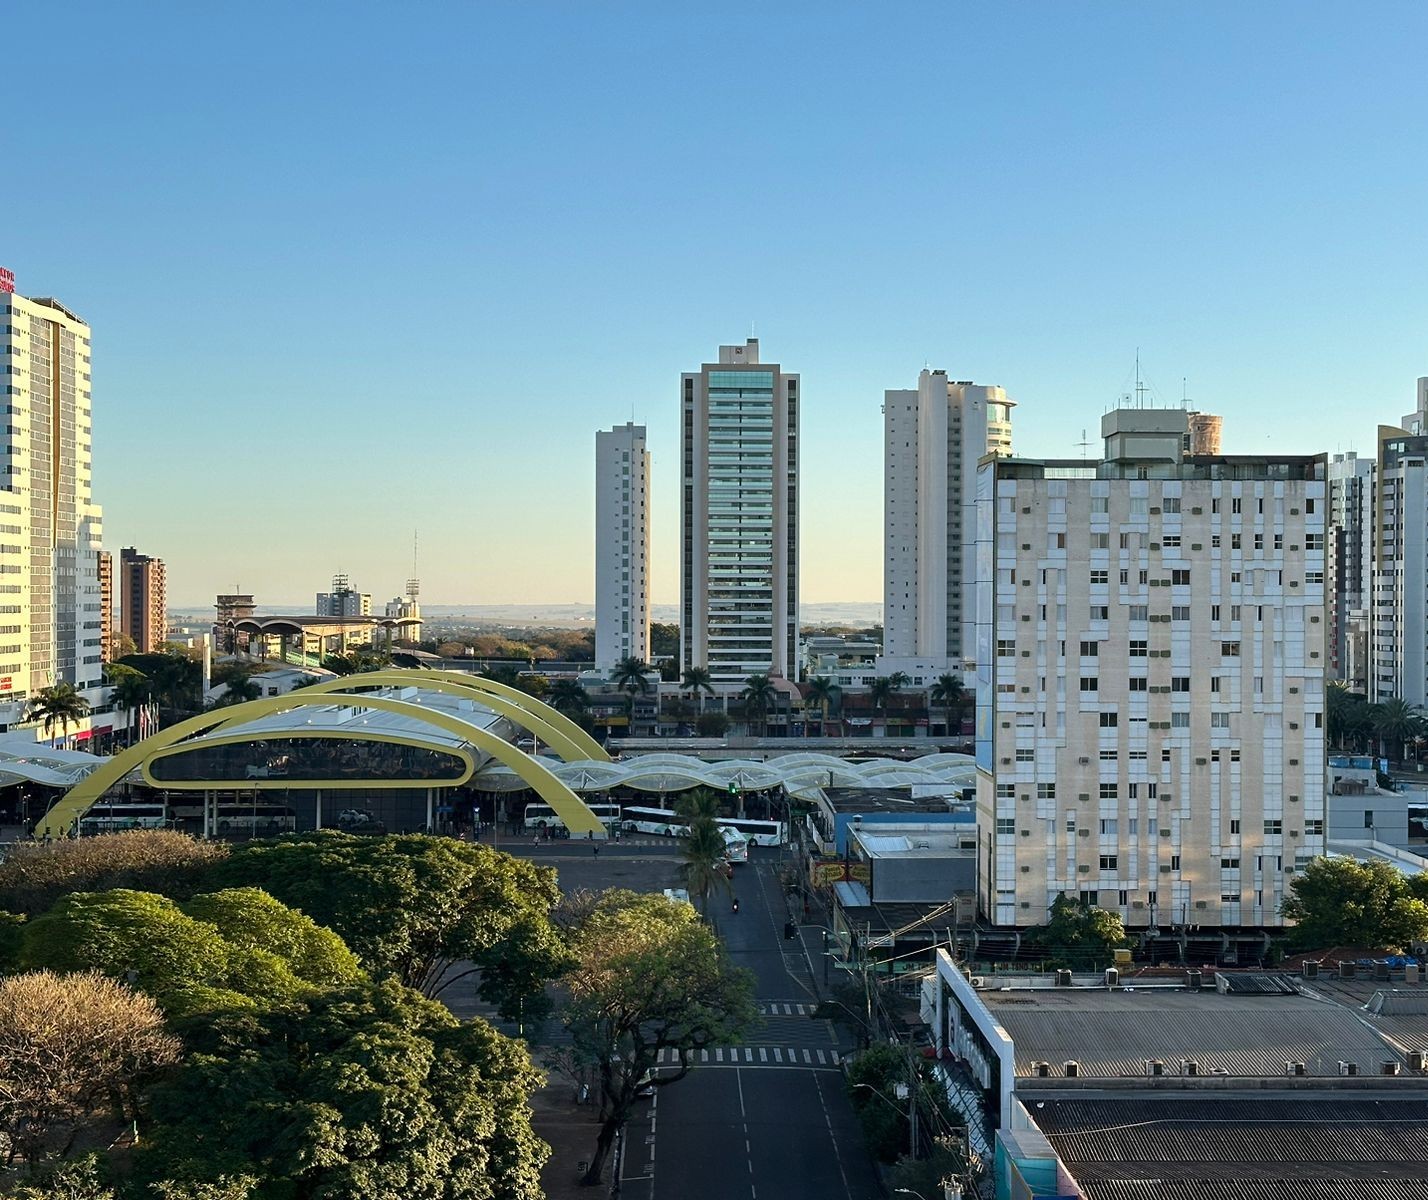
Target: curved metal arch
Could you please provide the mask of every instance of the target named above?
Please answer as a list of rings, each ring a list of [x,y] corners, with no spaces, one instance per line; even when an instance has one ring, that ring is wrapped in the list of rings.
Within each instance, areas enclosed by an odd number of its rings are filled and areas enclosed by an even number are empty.
[[[525,711],[537,716],[565,734],[582,752],[580,757],[609,763],[613,759],[600,743],[561,711],[521,690],[488,678],[454,671],[421,669],[414,671],[406,678],[436,677],[452,683],[462,684],[474,690],[515,702]]]
[[[344,695],[359,687],[418,687],[448,695],[469,696],[476,692],[482,704],[543,740],[565,761],[576,761],[590,758],[586,746],[577,742],[563,729],[526,705],[499,695],[474,688],[463,682],[438,677],[448,673],[393,669],[366,672],[340,677],[295,690],[275,699],[297,696],[326,695],[330,697]],[[220,728],[241,723],[244,717],[224,721]],[[518,693],[527,700],[535,700],[524,693]]]
[[[44,816],[35,831],[38,838],[63,837],[108,789],[157,752],[234,718],[253,719],[298,707],[330,704],[329,695],[318,695],[305,702],[300,689],[296,706],[291,694],[260,699],[200,714],[165,729],[102,763],[82,781],[67,791]],[[545,766],[499,737],[443,714],[408,702],[364,696],[353,698],[357,705],[397,713],[437,726],[462,738],[513,770],[554,809],[573,833],[604,833],[604,827],[583,801]],[[312,782],[311,789],[321,789],[321,782]]]
[[[370,730],[332,729],[294,730],[226,731],[226,726],[219,726],[194,743],[183,743],[153,752],[140,764],[141,774],[146,783],[157,789],[181,791],[221,790],[230,783],[244,791],[300,789],[345,790],[370,789],[377,785],[373,779],[293,780],[283,776],[235,780],[160,779],[153,776],[152,767],[155,762],[194,751],[218,746],[262,742],[335,739],[346,741],[367,741],[431,751],[458,760],[466,769],[457,777],[435,778],[381,778],[379,787],[401,790],[462,787],[469,782],[478,768],[475,758],[468,749],[436,745],[409,736]]]

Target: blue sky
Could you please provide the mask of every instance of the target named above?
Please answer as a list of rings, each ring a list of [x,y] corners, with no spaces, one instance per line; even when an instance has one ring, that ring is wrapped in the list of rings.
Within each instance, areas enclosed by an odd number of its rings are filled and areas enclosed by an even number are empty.
[[[655,602],[677,599],[677,376],[756,329],[766,355],[803,374],[803,599],[881,599],[881,391],[912,385],[924,364],[1009,390],[1018,453],[1066,455],[1130,385],[1137,346],[1155,395],[1224,414],[1227,452],[1372,450],[1374,427],[1411,409],[1415,377],[1428,373],[1428,78],[1422,70],[1428,11],[1422,4],[770,4],[111,3],[65,4],[19,6],[5,15],[8,91],[0,254],[26,295],[57,295],[94,325],[95,477],[110,546],[133,543],[168,560],[171,602],[201,605],[236,583],[270,603],[305,601],[338,569],[383,599],[400,590],[419,528],[424,597],[432,602],[563,603],[593,598],[593,431],[631,417],[649,424],[655,463]]]

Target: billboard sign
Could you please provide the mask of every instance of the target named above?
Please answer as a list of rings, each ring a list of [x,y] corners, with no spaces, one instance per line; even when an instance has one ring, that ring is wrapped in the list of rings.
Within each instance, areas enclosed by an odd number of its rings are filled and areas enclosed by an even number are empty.
[[[1417,846],[1428,845],[1428,806],[1408,806],[1407,811],[1407,841],[1409,845]]]
[[[15,280],[13,271],[0,266],[0,293],[13,293],[15,290]]]

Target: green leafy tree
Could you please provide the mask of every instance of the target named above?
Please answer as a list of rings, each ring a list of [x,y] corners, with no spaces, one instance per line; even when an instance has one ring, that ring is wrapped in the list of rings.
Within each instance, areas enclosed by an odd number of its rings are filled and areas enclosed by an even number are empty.
[[[722,737],[727,733],[730,723],[728,716],[722,712],[706,712],[699,715],[696,720],[696,729],[699,736],[704,737]]]
[[[541,1200],[539,1172],[549,1150],[531,1130],[529,1097],[541,1080],[523,1046],[501,1036],[483,1021],[460,1023],[444,1008],[389,980],[380,985],[325,992],[283,1009],[225,1012],[191,1030],[185,1065],[151,1096],[152,1124],[135,1157],[135,1181],[168,1180],[187,1187],[247,1174],[262,1178],[259,1195],[266,1198],[341,1197],[345,1200],[386,1200],[390,1197],[430,1197],[453,1200]]]
[[[125,714],[125,729],[129,729],[132,712],[150,702],[154,696],[154,688],[151,680],[138,670],[115,662],[105,666],[106,681],[110,686],[109,698],[115,709]]]
[[[78,725],[89,715],[90,705],[71,683],[62,682],[40,689],[35,699],[31,701],[27,715],[29,719],[39,721],[47,738],[51,736],[55,728],[59,727],[61,740],[66,739],[71,725]]]
[[[318,928],[307,916],[289,910],[284,915],[246,895],[197,898],[192,902],[199,911],[217,915],[228,913],[235,923],[243,913],[262,915],[270,931],[283,930],[274,942],[260,947],[251,933],[240,933],[236,941],[229,941],[216,925],[187,913],[171,899],[153,894],[117,889],[101,893],[74,893],[63,898],[50,912],[27,923],[21,935],[21,964],[27,968],[60,972],[93,971],[131,982],[173,1013],[188,1014],[224,1008],[289,1003],[315,990],[297,971],[310,970],[324,983],[356,981],[362,975],[333,932]],[[307,946],[307,957],[291,962],[282,952],[285,946]],[[315,947],[327,942],[327,951],[319,955]]]
[[[202,670],[200,664],[185,653],[147,653],[128,655],[120,663],[139,671],[151,681],[152,689],[162,708],[169,710],[170,715],[199,712],[202,704]]]
[[[230,945],[244,951],[269,951],[282,959],[299,979],[320,987],[342,987],[361,981],[363,974],[358,959],[337,934],[257,888],[247,886],[198,895],[182,906],[186,915],[215,926]]]
[[[564,1016],[577,1052],[594,1067],[599,1081],[602,1122],[584,1182],[597,1185],[617,1134],[666,1049],[673,1051],[679,1065],[653,1078],[654,1087],[663,1088],[685,1077],[695,1051],[737,1041],[756,1019],[751,973],[731,966],[721,942],[690,906],[657,896],[615,891],[604,893],[571,936],[576,964],[564,979],[570,996]]]
[[[932,702],[944,706],[944,721],[946,733],[950,737],[952,730],[952,712],[954,708],[960,708],[964,702],[965,690],[960,678],[950,672],[939,676],[930,689],[930,698]]]
[[[508,1017],[537,1016],[543,1008],[545,982],[566,965],[566,954],[548,915],[560,898],[554,871],[477,844],[419,834],[369,837],[326,831],[244,844],[213,870],[210,880],[227,886],[257,886],[336,932],[375,978],[389,976],[433,996],[454,981],[454,964],[467,962],[480,972],[480,994]]]
[[[861,1125],[869,1152],[881,1162],[891,1163],[910,1145],[907,1111],[892,1100],[899,1085],[908,1086],[908,1060],[906,1050],[899,1046],[874,1044],[849,1063],[846,1074],[847,1094]]]
[[[817,676],[808,682],[806,701],[818,707],[820,715],[819,736],[824,734],[831,706],[841,694],[841,687],[826,676]]]
[[[1365,862],[1338,856],[1316,858],[1290,880],[1289,891],[1280,908],[1283,915],[1295,924],[1291,940],[1303,948],[1362,947],[1397,951],[1428,936],[1428,881],[1418,882],[1422,877],[1407,878],[1392,865],[1379,859]]]
[[[1030,946],[1040,948],[1049,959],[1077,966],[1095,966],[1110,962],[1113,950],[1127,945],[1123,923],[1119,915],[1091,905],[1070,899],[1063,892],[1052,902],[1048,923],[1028,932],[1027,941]]]
[[[34,916],[48,911],[62,896],[72,892],[101,892],[119,887],[185,898],[199,891],[206,872],[229,854],[225,844],[202,841],[175,831],[140,829],[79,839],[66,839],[48,843],[22,843],[9,849],[0,865],[0,908]]]
[[[680,652],[680,629],[677,623],[651,622],[651,656],[656,659],[678,659]]]
[[[258,699],[262,694],[262,687],[250,677],[234,675],[228,679],[224,693],[216,702],[215,706],[230,706]]]

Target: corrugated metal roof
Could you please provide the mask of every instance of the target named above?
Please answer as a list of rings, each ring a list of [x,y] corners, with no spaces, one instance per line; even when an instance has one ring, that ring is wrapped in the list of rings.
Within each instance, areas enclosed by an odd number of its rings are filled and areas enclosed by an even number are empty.
[[[1356,1063],[1362,1075],[1377,1073],[1381,1060],[1402,1057],[1352,1012],[1337,1005],[1296,996],[1224,996],[1213,992],[1127,992],[1062,989],[1008,994],[984,993],[993,1012],[1014,1040],[1018,1075],[1033,1075],[1035,1062],[1046,1061],[1058,1075],[1065,1060],[1077,1061],[1082,1076],[1144,1075],[1146,1059],[1161,1059],[1172,1073],[1178,1072],[1181,1058],[1195,1059],[1203,1075],[1219,1070],[1234,1076],[1283,1076],[1286,1062],[1303,1062],[1312,1075],[1338,1075],[1340,1060]],[[1077,991],[1095,996],[1094,1007],[1080,996],[1068,1003],[1062,999]]]
[[[1310,1096],[1263,1095],[1139,1094],[1116,1097],[1059,1099],[1049,1093],[1030,1102],[1033,1116],[1090,1200],[1381,1200],[1428,1200],[1428,1100],[1421,1092],[1409,1097],[1365,1097],[1331,1090]]]

